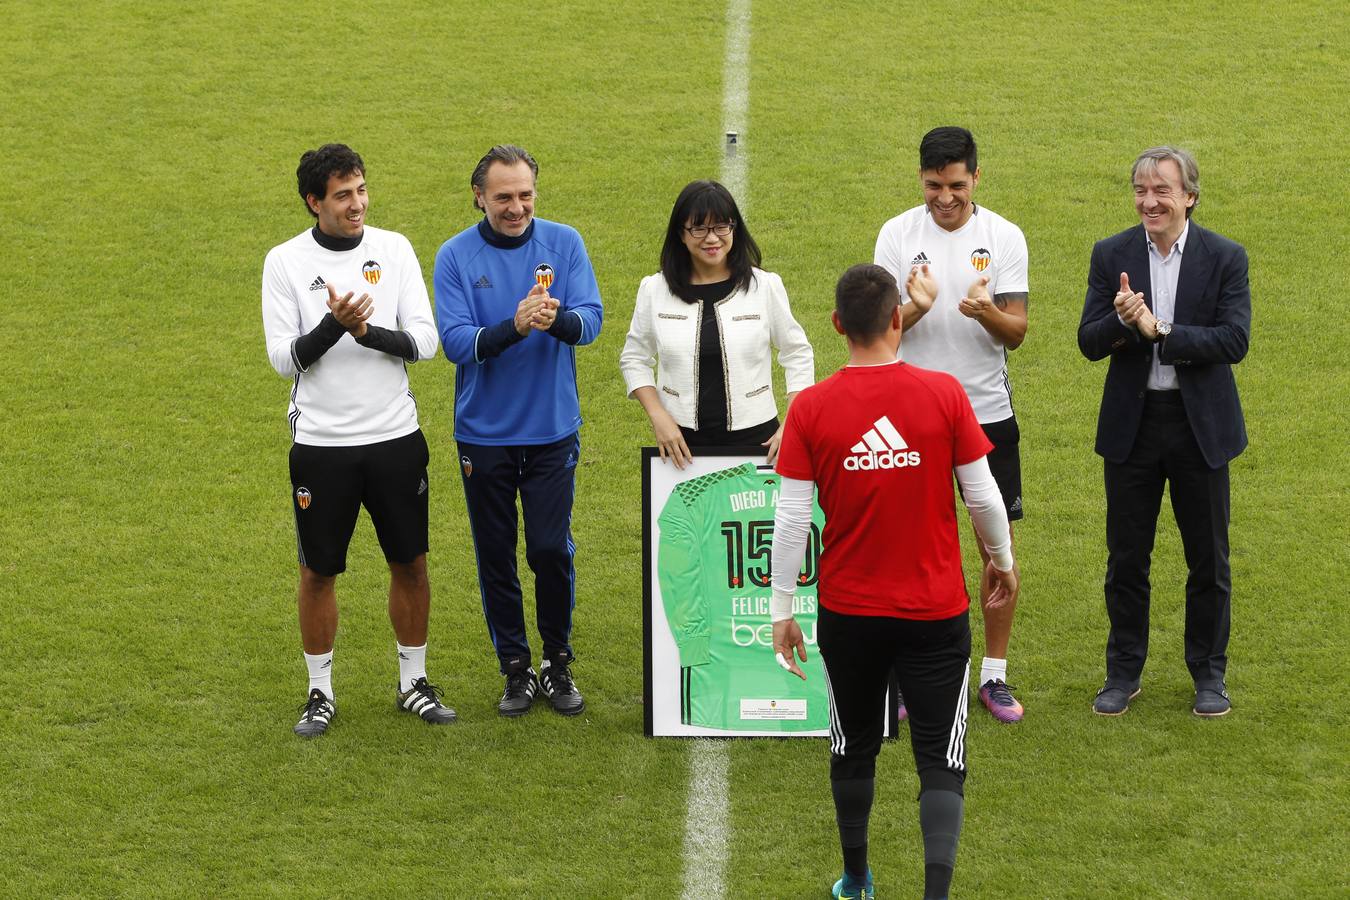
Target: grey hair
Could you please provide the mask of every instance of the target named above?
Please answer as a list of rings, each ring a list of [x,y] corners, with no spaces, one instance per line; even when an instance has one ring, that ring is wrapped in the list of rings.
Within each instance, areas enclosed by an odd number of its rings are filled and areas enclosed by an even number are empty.
[[[486,176],[488,170],[495,161],[511,166],[524,161],[528,165],[537,180],[539,166],[528,151],[517,145],[495,145],[480,159],[471,176],[471,187],[475,189],[474,207],[481,211],[476,194],[485,190]]]
[[[1200,201],[1200,191],[1198,165],[1193,155],[1186,150],[1166,145],[1148,149],[1142,152],[1134,162],[1131,172],[1132,182],[1141,170],[1148,174],[1154,173],[1161,162],[1170,160],[1176,163],[1181,174],[1182,186],[1185,192],[1194,195],[1194,203],[1185,211],[1188,219]]]

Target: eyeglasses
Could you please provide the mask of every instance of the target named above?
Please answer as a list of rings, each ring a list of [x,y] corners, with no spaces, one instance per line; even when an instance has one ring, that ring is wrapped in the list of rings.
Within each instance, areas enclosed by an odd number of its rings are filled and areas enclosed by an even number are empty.
[[[707,236],[710,232],[720,237],[724,237],[732,233],[735,227],[735,222],[721,222],[710,226],[701,224],[692,226],[686,226],[685,230],[695,239],[701,239]]]

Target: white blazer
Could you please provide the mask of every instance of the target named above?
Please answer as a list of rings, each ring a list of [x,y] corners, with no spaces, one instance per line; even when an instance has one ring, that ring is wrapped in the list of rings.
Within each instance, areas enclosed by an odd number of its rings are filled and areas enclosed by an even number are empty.
[[[814,384],[814,353],[805,333],[793,316],[781,277],[755,268],[749,290],[737,290],[714,305],[725,368],[728,416],[727,431],[756,426],[778,415],[772,387],[771,347],[778,348],[778,361],[785,371],[787,393],[794,393]],[[658,272],[641,280],[629,331],[619,360],[629,395],[639,387],[655,386],[665,409],[683,427],[697,429],[699,348],[703,302],[688,303],[672,294],[663,275]]]

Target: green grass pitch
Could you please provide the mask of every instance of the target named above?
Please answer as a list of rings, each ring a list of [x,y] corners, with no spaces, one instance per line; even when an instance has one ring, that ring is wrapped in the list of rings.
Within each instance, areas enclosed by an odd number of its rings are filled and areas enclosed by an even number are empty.
[[[7,58],[0,70],[0,135],[10,187],[0,194],[7,263],[0,407],[0,896],[680,896],[689,743],[642,739],[639,447],[651,438],[639,406],[625,399],[617,361],[639,278],[656,270],[662,226],[679,187],[720,168],[724,7],[633,2],[272,4],[3,3]],[[754,2],[746,154],[749,222],[815,345],[821,378],[845,359],[827,320],[835,278],[848,264],[869,259],[882,221],[918,202],[916,145],[932,125],[967,124],[981,145],[980,201],[1023,227],[1031,252],[1030,334],[1010,362],[1023,438],[1027,517],[1016,532],[1025,582],[1010,664],[1028,719],[1010,728],[972,710],[967,814],[953,894],[962,897],[1340,898],[1347,895],[1347,502],[1346,152],[1350,54],[1343,9],[1315,2],[918,4]],[[538,214],[577,226],[587,240],[608,310],[602,338],[578,353],[585,419],[575,519],[579,584],[576,672],[589,707],[578,721],[539,711],[512,723],[494,715],[500,685],[481,614],[451,435],[452,367],[441,357],[411,372],[432,454],[432,673],[462,721],[436,730],[394,710],[395,651],[384,609],[385,567],[364,517],[339,589],[342,620],[334,669],[341,711],[328,737],[304,744],[289,731],[305,685],[294,611],[294,555],[286,470],[286,383],[268,367],[258,311],[264,253],[308,225],[292,176],[300,151],[331,139],[351,143],[368,162],[372,223],[410,237],[428,277],[438,244],[474,221],[467,176],[488,145],[510,141],[530,147],[542,165]],[[1254,316],[1250,356],[1237,369],[1252,445],[1232,466],[1234,617],[1228,718],[1196,721],[1181,655],[1182,558],[1171,515],[1164,512],[1154,570],[1153,652],[1142,697],[1121,721],[1091,715],[1105,640],[1102,470],[1091,445],[1104,367],[1081,360],[1074,342],[1091,242],[1133,223],[1127,168],[1140,148],[1170,141],[1197,152],[1204,186],[1197,220],[1243,243],[1250,253]],[[822,897],[840,869],[822,742],[731,742],[728,896]],[[922,861],[908,746],[885,747],[872,830],[873,864],[884,896],[916,896]]]

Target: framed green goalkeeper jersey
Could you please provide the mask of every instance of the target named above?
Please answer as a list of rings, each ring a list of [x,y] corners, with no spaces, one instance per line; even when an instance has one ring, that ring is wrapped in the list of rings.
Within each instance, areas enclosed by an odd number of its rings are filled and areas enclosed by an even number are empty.
[[[817,603],[816,586],[823,514],[816,505],[806,557],[798,576],[796,617],[808,644],[805,682],[774,663],[770,612],[772,536],[780,476],[749,461],[678,481],[667,496],[657,519],[657,580],[664,617],[678,651],[680,724],[737,733],[825,733],[829,725],[826,685],[818,653],[814,652]]]

